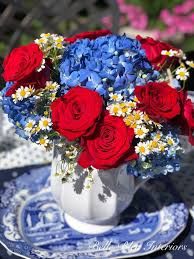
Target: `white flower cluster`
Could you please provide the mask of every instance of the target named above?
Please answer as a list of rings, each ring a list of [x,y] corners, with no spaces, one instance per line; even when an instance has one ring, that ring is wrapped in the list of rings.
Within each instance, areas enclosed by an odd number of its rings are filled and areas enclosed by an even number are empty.
[[[62,58],[61,57],[62,52],[60,51],[64,49],[64,37],[56,34],[44,33],[43,32],[40,36],[40,38],[35,40],[35,42],[40,48],[43,52],[44,53],[44,57],[47,58],[52,59],[50,60],[54,62],[56,61]]]
[[[28,98],[33,95],[34,91],[35,92],[34,88],[30,86],[28,87],[21,86],[16,90],[15,94],[11,94],[13,95],[11,96],[13,100],[14,103],[17,103],[18,101],[22,101],[27,98]]]

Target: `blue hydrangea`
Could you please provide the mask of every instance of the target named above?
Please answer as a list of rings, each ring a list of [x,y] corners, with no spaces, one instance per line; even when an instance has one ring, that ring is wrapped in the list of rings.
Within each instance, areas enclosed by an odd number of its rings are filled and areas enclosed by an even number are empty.
[[[136,85],[143,85],[150,81],[154,81],[159,77],[159,72],[155,71],[147,59],[144,51],[141,47],[140,42],[134,39],[131,39],[125,36],[111,35],[100,37],[94,40],[85,39],[79,40],[74,43],[69,45],[65,50],[59,69],[60,73],[60,78],[62,86],[61,93],[65,93],[71,88],[78,85],[84,86],[90,89],[96,90],[98,93],[106,98],[108,97],[108,88],[113,86],[114,92],[123,94],[127,97],[132,94]]]
[[[31,112],[34,108],[35,104],[35,97],[28,98],[22,101],[20,101],[16,103],[14,103],[12,97],[6,97],[5,94],[9,88],[14,84],[10,82],[8,82],[7,84],[6,82],[6,87],[1,91],[1,95],[2,97],[0,105],[1,105],[4,111],[8,116],[10,122],[14,124],[16,131],[17,134],[22,137],[26,139],[30,138],[29,137],[25,132],[24,128],[28,120],[32,119],[38,122],[39,116],[31,114]]]

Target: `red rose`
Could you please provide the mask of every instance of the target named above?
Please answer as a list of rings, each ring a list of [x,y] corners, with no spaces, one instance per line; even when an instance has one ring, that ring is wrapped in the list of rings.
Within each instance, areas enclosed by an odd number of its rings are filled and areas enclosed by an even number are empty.
[[[194,145],[194,105],[190,99],[187,99],[184,106],[184,118],[186,119],[186,123],[184,124],[187,124],[188,131],[189,137],[189,143],[190,141],[191,145]]]
[[[107,30],[103,29],[105,30],[100,30],[94,31],[84,32],[77,34],[74,35],[74,36],[67,38],[65,38],[65,42],[66,41],[70,43],[74,43],[77,40],[88,38],[89,39],[95,39],[101,36],[106,36],[104,35],[112,34],[111,31]]]
[[[78,162],[83,168],[88,168],[86,167],[92,166],[98,169],[108,169],[116,167],[128,160],[137,159],[137,154],[135,154],[134,149],[132,145],[132,142],[134,138],[134,130],[126,126],[122,118],[114,116],[111,116],[107,111],[103,119],[99,124],[98,128],[92,136],[91,138],[86,138],[83,142],[83,150],[79,157]]]
[[[30,43],[30,44],[13,49],[11,53],[6,57],[3,63],[3,65],[4,71],[2,75],[5,81],[18,81],[22,80],[27,77],[33,72],[40,67],[43,59],[43,54],[38,45],[34,43]]]
[[[184,106],[184,116],[186,119],[189,126],[190,127],[194,128],[194,105],[190,99],[187,99]]]
[[[136,86],[135,91],[135,95],[139,101],[138,106],[139,109],[146,112],[149,116],[151,118],[156,121],[161,121],[162,119],[167,120],[173,119],[175,116],[180,115],[181,111],[181,107],[179,94],[177,90],[171,87],[165,82],[158,83],[156,82],[151,82],[144,86]]]
[[[33,73],[32,73],[27,77],[26,78],[16,82],[12,85],[6,93],[6,96],[10,96],[15,93],[16,90],[21,86],[29,86],[29,85],[33,86],[33,88],[37,90],[38,89],[44,88],[46,84],[47,83],[45,82],[50,80],[51,69],[50,71],[49,65],[45,65],[47,66],[42,70],[39,72],[34,71]]]
[[[170,57],[161,54],[162,50],[171,50],[169,49],[177,50],[176,48],[164,42],[159,41],[155,40],[152,38],[151,37],[143,38],[139,35],[135,38],[139,41],[140,41],[142,48],[145,50],[147,58],[154,67],[156,69],[160,69],[160,67],[164,65],[165,61]],[[171,58],[170,58],[171,60],[173,59]]]
[[[67,138],[70,142],[82,136],[88,136],[92,134],[96,128],[97,123],[101,115],[103,107],[103,100],[97,92],[81,87],[77,86],[68,91],[68,93],[57,99],[51,104],[52,116],[53,128],[63,136]]]

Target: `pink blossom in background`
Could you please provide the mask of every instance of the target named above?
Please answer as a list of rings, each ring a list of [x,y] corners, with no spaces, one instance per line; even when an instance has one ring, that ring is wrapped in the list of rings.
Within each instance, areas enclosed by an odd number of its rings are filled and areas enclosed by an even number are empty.
[[[142,30],[146,29],[148,24],[148,18],[146,14],[140,6],[138,6],[130,4],[125,3],[125,1],[123,0],[117,0],[117,1],[121,15],[120,20],[119,22],[121,26],[125,25],[130,24],[131,27]],[[109,16],[107,16],[102,18],[102,21],[105,26],[110,29],[112,24],[111,17]]]
[[[118,5],[121,15],[119,22],[120,26],[129,26],[134,29],[141,30],[149,30],[156,38],[161,39],[169,39],[172,37],[177,35],[194,34],[194,0],[185,0],[183,3],[176,6],[171,10],[165,9],[161,10],[160,14],[158,18],[165,26],[165,30],[160,30],[157,28],[155,28],[150,31],[148,27],[149,19],[147,15],[140,5],[139,6],[132,4],[126,3],[125,0],[117,0]],[[111,28],[112,24],[111,17],[107,16],[102,19],[103,24],[108,28]]]
[[[194,7],[194,0],[187,0],[181,4],[176,6],[173,8],[173,12],[176,14],[186,14],[191,11],[192,11],[192,10]]]

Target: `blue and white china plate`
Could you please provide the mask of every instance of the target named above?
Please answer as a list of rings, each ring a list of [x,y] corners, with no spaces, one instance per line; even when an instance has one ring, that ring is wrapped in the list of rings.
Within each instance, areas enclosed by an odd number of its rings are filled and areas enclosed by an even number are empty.
[[[27,173],[6,184],[6,188],[1,192],[0,217],[0,240],[2,245],[13,253],[24,258],[37,259],[56,259],[77,258],[81,259],[94,258],[112,258],[137,257],[154,252],[164,246],[170,243],[183,231],[186,226],[188,217],[188,211],[183,203],[177,198],[177,194],[166,177],[162,177],[156,180],[149,180],[136,194],[133,203],[122,215],[119,225],[112,230],[106,233],[98,235],[88,235],[82,234],[73,230],[65,223],[63,212],[59,210],[51,194],[49,178],[50,167],[39,168]]]

